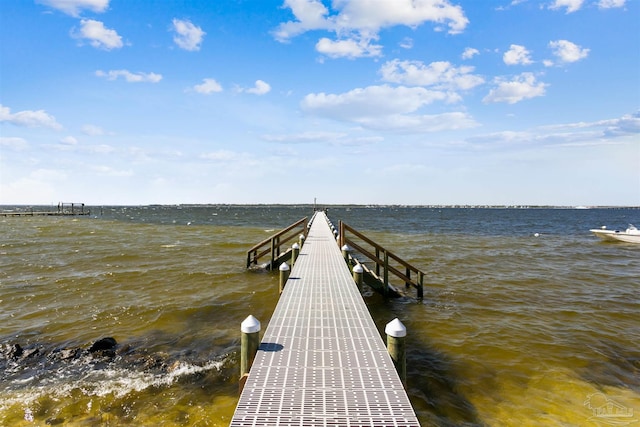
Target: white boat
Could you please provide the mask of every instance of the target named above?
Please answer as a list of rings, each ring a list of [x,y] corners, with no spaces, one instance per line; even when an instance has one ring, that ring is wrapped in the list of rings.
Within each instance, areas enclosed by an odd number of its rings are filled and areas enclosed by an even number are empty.
[[[613,230],[607,230],[605,225],[600,229],[589,229],[593,234],[606,241],[620,241],[630,243],[636,243],[640,244],[640,231],[636,227],[629,223],[629,227],[625,231]]]

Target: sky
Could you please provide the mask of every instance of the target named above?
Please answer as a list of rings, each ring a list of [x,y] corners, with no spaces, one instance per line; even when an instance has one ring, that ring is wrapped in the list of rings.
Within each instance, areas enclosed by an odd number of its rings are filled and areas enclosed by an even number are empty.
[[[314,203],[339,204],[640,206],[640,0],[155,0],[1,0],[0,5],[0,204],[55,205],[59,202],[81,202],[89,205]]]

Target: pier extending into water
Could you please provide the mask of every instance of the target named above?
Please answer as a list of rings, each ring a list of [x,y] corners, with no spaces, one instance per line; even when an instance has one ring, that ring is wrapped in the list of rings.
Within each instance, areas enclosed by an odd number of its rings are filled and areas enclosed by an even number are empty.
[[[420,426],[392,359],[372,319],[340,249],[325,214],[317,211],[311,222],[308,234],[291,270],[282,294],[259,346],[230,426]]]
[[[37,210],[32,207],[15,209],[10,211],[0,211],[0,216],[10,217],[25,216],[77,216],[90,215],[90,211],[85,208],[85,203],[64,203],[62,202],[57,205],[57,210]]]

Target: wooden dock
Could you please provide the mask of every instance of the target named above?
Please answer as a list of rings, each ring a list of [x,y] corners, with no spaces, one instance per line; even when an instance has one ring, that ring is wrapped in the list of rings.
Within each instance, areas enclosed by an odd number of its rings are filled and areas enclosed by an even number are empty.
[[[310,229],[262,340],[240,397],[230,426],[420,426],[391,358],[356,285],[323,212],[318,212],[313,218]]]
[[[60,202],[57,207],[57,210],[53,211],[38,210],[33,208],[21,208],[9,211],[0,211],[0,216],[9,217],[36,216],[79,216],[90,215],[90,211],[85,209],[85,203],[64,203]]]

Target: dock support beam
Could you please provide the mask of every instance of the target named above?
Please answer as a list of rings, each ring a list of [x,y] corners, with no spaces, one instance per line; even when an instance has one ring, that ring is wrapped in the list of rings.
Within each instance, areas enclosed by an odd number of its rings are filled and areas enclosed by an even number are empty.
[[[387,335],[387,348],[401,380],[406,388],[406,345],[405,341],[406,333],[406,328],[398,318],[397,318],[387,324],[385,328],[385,332]]]

